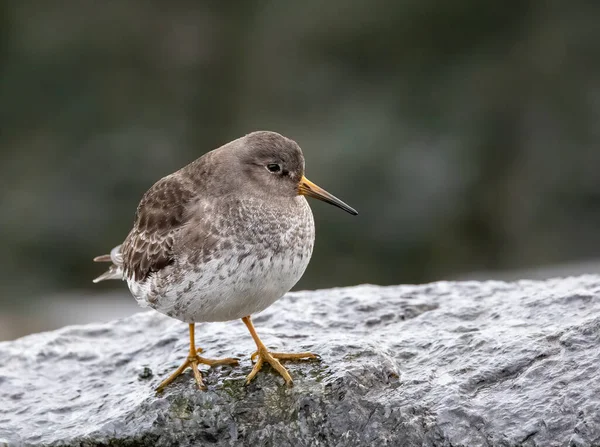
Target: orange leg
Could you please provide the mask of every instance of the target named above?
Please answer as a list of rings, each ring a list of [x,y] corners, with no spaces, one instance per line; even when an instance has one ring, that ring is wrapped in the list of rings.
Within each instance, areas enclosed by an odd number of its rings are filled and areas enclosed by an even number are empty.
[[[242,318],[257,346],[257,351],[251,355],[251,360],[256,362],[253,369],[246,379],[246,384],[250,383],[251,381],[261,369],[265,362],[269,363],[284,379],[288,386],[293,385],[293,381],[286,368],[282,366],[279,360],[318,359],[318,356],[310,352],[292,353],[282,353],[270,352],[263,343],[256,332],[251,320],[250,316]]]
[[[238,360],[233,358],[228,358],[216,360],[204,358],[199,355],[203,349],[195,347],[195,324],[189,324],[190,346],[190,350],[187,358],[179,368],[167,378],[160,383],[156,390],[157,393],[163,391],[165,387],[171,383],[189,367],[191,367],[197,384],[200,390],[206,390],[206,387],[203,382],[201,374],[198,368],[198,364],[205,364],[210,366],[229,365],[234,366],[238,365]]]

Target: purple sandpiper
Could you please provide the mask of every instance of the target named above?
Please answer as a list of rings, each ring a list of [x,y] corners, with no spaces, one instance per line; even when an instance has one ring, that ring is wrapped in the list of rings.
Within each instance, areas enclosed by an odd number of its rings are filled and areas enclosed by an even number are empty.
[[[176,172],[159,180],[144,195],[138,206],[132,229],[122,244],[114,248],[110,254],[97,257],[95,261],[112,263],[108,271],[93,281],[97,282],[109,279],[125,280],[138,304],[189,324],[190,348],[187,358],[175,372],[158,385],[157,391],[161,391],[184,371],[191,366],[198,388],[206,389],[198,365],[237,365],[237,360],[233,358],[214,360],[200,356],[202,349],[194,346],[195,323],[242,319],[258,347],[251,356],[254,366],[246,381],[251,382],[265,362],[269,364],[291,385],[292,379],[279,360],[313,359],[318,357],[309,352],[285,353],[270,352],[257,335],[251,320],[251,315],[263,311],[290,290],[302,276],[311,258],[315,235],[313,216],[305,196],[317,198],[355,215],[357,211],[308,180],[304,175],[305,162],[302,151],[296,142],[274,132],[260,131],[248,134],[204,155]]]

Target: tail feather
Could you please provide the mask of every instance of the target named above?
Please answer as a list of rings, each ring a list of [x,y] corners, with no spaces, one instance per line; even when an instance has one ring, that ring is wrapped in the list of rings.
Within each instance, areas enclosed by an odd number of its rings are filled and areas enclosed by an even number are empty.
[[[122,245],[119,245],[111,250],[111,253],[109,254],[98,256],[94,258],[94,262],[111,262],[113,263],[106,272],[101,275],[93,280],[94,283],[97,283],[106,280],[118,279],[123,280],[122,257],[120,250]]]
[[[123,274],[121,268],[117,266],[114,265],[109,268],[109,270],[104,273],[93,280],[93,283],[97,283],[106,280],[120,279],[121,281],[123,278]]]

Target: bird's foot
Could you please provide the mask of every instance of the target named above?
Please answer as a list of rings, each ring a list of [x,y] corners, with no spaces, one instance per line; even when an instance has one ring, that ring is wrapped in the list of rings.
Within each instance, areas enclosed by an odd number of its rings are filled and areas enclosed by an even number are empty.
[[[237,366],[239,364],[238,360],[234,358],[212,359],[204,358],[198,354],[203,351],[199,347],[194,354],[189,355],[182,365],[172,374],[169,377],[162,381],[156,389],[156,392],[159,393],[163,391],[165,387],[171,383],[189,367],[191,367],[198,387],[201,390],[206,390],[206,387],[202,379],[202,376],[198,367],[199,364],[204,364],[211,367],[223,365]]]
[[[293,385],[293,380],[285,367],[281,364],[279,360],[292,360],[315,359],[319,359],[319,356],[310,352],[292,353],[283,353],[271,352],[264,348],[260,348],[251,355],[251,360],[255,363],[253,369],[246,379],[246,385],[250,383],[261,369],[264,363],[267,362],[284,378],[286,385],[291,386]]]

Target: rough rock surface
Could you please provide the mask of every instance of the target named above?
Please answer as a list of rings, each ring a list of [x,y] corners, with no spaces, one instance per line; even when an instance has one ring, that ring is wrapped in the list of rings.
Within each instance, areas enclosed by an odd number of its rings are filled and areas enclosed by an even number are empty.
[[[248,388],[242,382],[252,367],[248,356],[255,348],[241,321],[197,326],[197,341],[208,357],[239,356],[241,367],[209,370],[206,379],[210,391],[199,393],[189,372],[159,397],[152,389],[181,362],[187,351],[187,325],[151,312],[110,323],[69,327],[0,344],[0,445],[132,446],[211,445],[292,446],[596,446],[600,444],[600,276],[587,276],[545,281],[436,283],[431,285],[382,287],[373,286],[291,293],[255,319],[257,329],[268,346],[283,350],[310,350],[322,354],[321,362],[287,363],[296,385],[288,389],[268,366]]]

